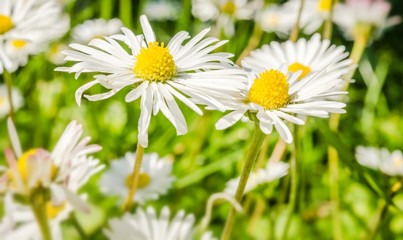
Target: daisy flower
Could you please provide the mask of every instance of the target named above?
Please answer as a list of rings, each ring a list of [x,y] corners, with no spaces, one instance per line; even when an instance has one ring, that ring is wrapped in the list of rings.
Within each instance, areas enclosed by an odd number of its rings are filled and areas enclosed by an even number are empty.
[[[7,194],[4,201],[4,205],[5,213],[0,224],[0,233],[3,240],[12,240],[17,239],[24,240],[41,240],[42,236],[34,215],[29,207],[24,205],[19,204],[13,201],[13,194]],[[59,206],[53,206],[50,202],[47,205],[47,211],[52,239],[55,240],[61,240],[63,239],[62,235],[61,222],[67,219],[73,209],[71,205],[67,203]]]
[[[159,157],[157,153],[143,155],[143,160],[141,166],[138,186],[134,201],[143,204],[149,200],[154,200],[158,199],[160,195],[166,194],[175,178],[171,175],[172,169],[172,163],[167,159]],[[133,167],[135,163],[135,153],[126,153],[125,157],[119,159],[111,162],[111,166],[107,172],[103,176],[101,180],[101,189],[106,193],[113,195],[119,195],[123,197],[127,196],[128,192],[127,180],[132,172]]]
[[[234,24],[235,20],[246,20],[253,19],[256,11],[263,6],[263,0],[254,0],[250,1],[246,0],[192,0],[192,15],[198,18],[202,21],[216,21],[218,30],[224,30],[224,32],[229,38],[235,34],[235,29]]]
[[[9,102],[8,93],[6,85],[0,84],[0,118],[6,117],[9,112],[9,107],[10,109]],[[18,89],[14,88],[12,90],[12,99],[14,111],[19,110],[17,109],[21,108],[24,103],[24,100],[20,93]]]
[[[140,20],[144,35],[135,36],[129,29],[122,28],[123,35],[119,35],[92,40],[87,46],[78,44],[70,44],[72,50],[65,51],[66,60],[77,62],[72,67],[58,68],[59,71],[75,72],[76,79],[82,72],[102,73],[94,76],[94,80],[80,87],[76,92],[76,100],[79,105],[84,92],[98,83],[111,91],[94,95],[84,95],[88,100],[93,101],[107,99],[125,87],[131,88],[125,99],[129,103],[141,97],[140,107],[141,111],[138,126],[138,140],[141,146],[148,147],[148,130],[152,114],[156,115],[161,111],[173,125],[176,129],[179,136],[187,133],[187,125],[184,117],[176,101],[178,99],[197,113],[202,114],[200,108],[195,105],[194,100],[218,110],[225,111],[224,106],[220,101],[224,99],[230,99],[239,94],[240,90],[245,87],[245,76],[244,71],[234,66],[229,59],[232,55],[228,53],[210,53],[227,42],[212,37],[202,40],[210,29],[205,29],[198,34],[184,45],[182,44],[189,36],[187,32],[182,31],[175,35],[167,45],[158,41],[147,19],[143,14]],[[122,47],[121,44],[125,45],[127,48]]]
[[[387,175],[392,176],[403,176],[403,153],[399,150],[395,150],[391,152],[384,148],[379,149],[371,147],[358,146],[355,153],[358,163],[371,169],[378,170]]]
[[[136,214],[132,215],[127,213],[120,219],[113,219],[109,221],[109,228],[103,230],[105,234],[110,240],[189,240],[194,238],[196,230],[194,226],[195,218],[192,214],[186,214],[183,210],[179,211],[170,221],[170,211],[168,207],[163,208],[159,216],[158,216],[153,208],[149,207],[145,212],[142,208],[137,208]],[[200,238],[203,240],[213,240],[212,233],[206,233]]]
[[[257,21],[260,25],[263,31],[268,32],[272,32],[276,33],[279,37],[288,37],[294,26],[296,22],[297,15],[294,13],[289,11],[281,5],[273,4],[259,12],[257,16]]]
[[[387,18],[392,5],[388,2],[383,0],[347,0],[345,4],[340,3],[336,6],[334,12],[334,21],[342,30],[347,39],[353,39],[363,34],[371,34],[375,33],[375,37],[380,36],[383,31],[387,28],[400,23],[401,18],[398,16]]]
[[[73,42],[82,43],[80,44],[85,44],[89,43],[92,39],[99,38],[106,36],[110,36],[116,34],[120,32],[120,28],[123,26],[122,22],[118,19],[104,20],[106,19],[94,19],[92,20],[87,20],[81,24],[74,27],[72,31],[72,38]]]
[[[145,6],[144,8],[144,12],[150,19],[151,20],[162,21],[171,20],[175,20],[178,18],[179,14],[179,5],[174,2],[166,0],[162,0],[164,1],[147,1]]]
[[[10,151],[6,151],[6,156],[9,167],[1,178],[0,185],[0,189],[7,192],[11,192],[21,197],[26,198],[42,191],[50,191],[50,198],[46,200],[54,206],[59,206],[68,202],[75,208],[84,211],[88,210],[86,203],[74,193],[88,181],[91,176],[100,171],[104,167],[95,159],[86,155],[99,151],[101,147],[97,145],[87,145],[91,137],[86,137],[80,140],[82,133],[82,125],[78,124],[74,121],[70,123],[58,141],[52,152],[42,149],[31,149],[23,153],[14,126],[10,119],[8,123],[10,138],[12,141],[15,154],[18,158],[18,161]]]
[[[325,118],[329,117],[329,113],[345,113],[345,104],[340,102],[323,100],[325,97],[336,96],[346,93],[334,90],[341,83],[342,79],[336,79],[330,75],[326,75],[321,72],[317,72],[310,74],[299,80],[301,71],[295,73],[289,72],[287,66],[283,65],[278,69],[268,69],[260,73],[251,72],[249,79],[248,90],[242,93],[242,99],[234,102],[227,102],[227,108],[234,110],[222,118],[216,123],[216,129],[224,129],[230,127],[242,118],[245,114],[250,113],[255,114],[259,121],[260,127],[263,133],[268,134],[272,132],[274,126],[283,140],[288,143],[292,143],[293,139],[291,132],[283,120],[299,125],[306,124],[303,120],[293,115],[298,113],[298,116],[311,116]],[[320,75],[321,79],[317,79]]]
[[[244,193],[245,194],[251,191],[260,185],[272,182],[283,177],[288,174],[289,168],[289,164],[282,162],[272,162],[274,163],[269,162],[265,168],[261,168],[256,171],[257,172],[251,173],[245,188]],[[240,177],[234,178],[236,179],[231,179],[226,185],[224,192],[229,193],[227,194],[235,195],[236,191],[239,181]]]
[[[26,64],[29,55],[37,54],[46,48],[49,42],[58,38],[65,34],[69,27],[69,20],[67,16],[62,14],[62,8],[64,7],[55,1],[37,0],[2,0],[0,3],[0,74],[5,69],[10,72],[15,71],[18,67]]]
[[[326,75],[333,76],[333,78],[338,78],[347,73],[354,67],[352,60],[348,58],[348,52],[346,52],[344,46],[331,45],[330,41],[325,39],[321,40],[320,34],[315,34],[310,40],[300,39],[297,42],[287,41],[283,43],[279,43],[274,41],[269,45],[265,45],[258,49],[251,52],[249,57],[247,57],[242,61],[242,65],[247,68],[249,68],[258,73],[264,72],[267,68],[278,68],[283,64],[288,64],[288,71],[295,73],[301,71],[300,78],[321,72]]]

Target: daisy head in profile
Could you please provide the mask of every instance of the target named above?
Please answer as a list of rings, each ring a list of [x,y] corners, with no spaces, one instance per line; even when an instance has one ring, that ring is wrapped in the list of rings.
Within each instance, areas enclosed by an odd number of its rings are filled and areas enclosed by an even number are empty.
[[[144,204],[150,200],[157,200],[162,195],[167,193],[175,178],[171,175],[172,169],[172,163],[166,158],[159,158],[158,154],[154,153],[143,155],[143,158],[139,178],[139,183],[137,187],[137,192],[134,200],[140,204]],[[128,180],[131,176],[135,157],[135,153],[127,153],[124,157],[111,162],[111,166],[101,179],[101,190],[107,194],[114,195],[118,195],[124,198],[128,193],[129,189]]]
[[[103,230],[108,239],[113,240],[160,240],[164,239],[175,240],[186,240],[195,239],[196,229],[194,225],[195,221],[195,218],[193,214],[187,214],[181,209],[175,216],[171,217],[170,209],[165,205],[158,216],[154,208],[149,207],[145,210],[139,206],[135,214],[130,214],[126,213],[121,219],[114,218],[109,221],[109,227]],[[200,240],[211,240],[215,239],[210,232],[206,232],[201,236]]]
[[[335,90],[342,80],[323,76],[319,79],[321,72],[310,74],[299,80],[301,70],[296,73],[289,72],[287,65],[283,65],[278,69],[267,69],[260,73],[252,72],[250,73],[248,89],[242,93],[242,101],[228,103],[228,109],[232,110],[231,112],[220,119],[216,124],[216,129],[224,129],[233,125],[245,115],[252,117],[254,121],[258,121],[261,131],[266,134],[272,133],[274,127],[285,142],[290,143],[294,140],[289,128],[284,121],[299,125],[303,125],[305,121],[299,118],[304,115],[325,118],[329,117],[329,113],[344,113],[345,104],[340,102],[327,100],[325,98],[331,96],[335,96],[346,93]]]
[[[14,150],[14,154],[10,151],[6,150],[6,156],[9,167],[5,171],[0,180],[0,188],[3,193],[11,193],[23,200],[24,199],[23,203],[29,203],[33,199],[39,199],[40,202],[56,209],[58,208],[63,209],[67,203],[71,204],[74,208],[84,211],[89,211],[86,203],[76,194],[77,190],[85,184],[89,179],[93,175],[101,170],[104,166],[99,164],[99,160],[95,159],[88,155],[98,151],[102,148],[97,145],[87,145],[91,137],[86,137],[81,140],[82,131],[82,125],[78,124],[74,121],[69,124],[51,152],[41,148],[36,148],[22,152],[16,131],[10,119],[8,125],[10,137]]]
[[[358,146],[355,153],[357,161],[361,165],[372,169],[377,170],[387,175],[392,176],[403,176],[403,153],[399,150],[394,150],[392,153],[385,148],[378,149],[380,148]]]
[[[95,101],[109,98],[122,89],[130,89],[125,98],[126,102],[131,102],[141,98],[140,103],[141,111],[138,126],[138,140],[141,146],[148,147],[148,130],[152,114],[156,115],[161,111],[176,129],[178,136],[187,133],[187,125],[184,117],[176,101],[180,101],[199,114],[203,114],[195,102],[223,111],[226,110],[221,102],[238,95],[241,90],[245,88],[246,77],[244,71],[234,66],[230,58],[233,54],[221,52],[212,52],[227,42],[212,37],[204,38],[210,29],[205,29],[184,44],[185,40],[189,38],[189,34],[184,31],[179,32],[170,40],[168,44],[158,41],[145,15],[140,17],[143,34],[137,36],[127,28],[122,28],[123,33],[102,39],[94,39],[88,45],[70,44],[71,50],[64,51],[66,60],[76,62],[70,67],[57,68],[57,70],[75,73],[76,79],[82,73],[96,73],[92,81],[85,84],[76,91],[76,100],[79,105],[84,92],[98,83],[110,91],[93,95],[84,94],[84,97],[91,101]]]

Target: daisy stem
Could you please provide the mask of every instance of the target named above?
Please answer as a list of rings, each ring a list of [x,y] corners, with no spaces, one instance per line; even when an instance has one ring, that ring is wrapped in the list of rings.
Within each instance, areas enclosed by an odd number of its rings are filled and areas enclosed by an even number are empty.
[[[290,40],[296,42],[298,38],[300,30],[300,21],[304,5],[304,0],[301,0],[300,3],[300,7],[298,13],[296,22],[294,27],[290,35],[289,41]]]
[[[390,206],[389,201],[386,201],[380,208],[379,213],[376,217],[374,223],[369,231],[368,237],[365,239],[371,240],[375,240],[377,235],[380,228],[383,224],[386,219],[387,219],[386,216],[388,212],[389,204]],[[393,198],[400,189],[401,189],[402,185],[402,181],[397,181],[392,187],[390,191],[390,200],[391,202]]]
[[[47,207],[47,202],[43,201],[31,201],[31,208],[34,214],[36,220],[39,226],[39,227],[43,240],[50,240],[52,239],[48,220],[47,210],[46,205]]]
[[[340,213],[340,197],[338,181],[339,181],[339,158],[337,150],[333,146],[329,146],[328,149],[329,178],[330,192],[330,196],[332,204],[332,225],[333,239],[338,240],[343,239],[342,231],[342,227]],[[350,57],[354,64],[358,64],[364,52],[366,46],[369,39],[370,33],[369,28],[368,31],[363,34],[356,36],[352,51]],[[332,114],[329,121],[329,126],[332,131],[337,132],[340,120],[340,114]],[[344,90],[348,89],[350,81],[354,75],[355,69],[344,76],[346,83]]]
[[[130,176],[129,183],[129,191],[124,204],[124,211],[130,211],[131,207],[132,207],[139,180],[141,165],[143,155],[144,151],[144,149],[138,142],[137,146],[135,162],[134,164],[133,171]]]
[[[254,164],[256,160],[264,138],[264,133],[260,130],[259,123],[255,115],[252,115],[255,124],[255,128],[251,144],[248,150],[244,166],[243,167],[238,186],[237,187],[235,195],[235,199],[237,202],[241,202],[247,182],[251,171]],[[232,228],[235,220],[236,212],[236,208],[232,207],[227,218],[222,235],[221,236],[221,240],[229,240],[231,235]]]
[[[4,70],[3,75],[3,77],[5,81],[7,87],[7,91],[9,106],[9,117],[12,119],[10,120],[14,120],[14,110],[12,98],[12,78],[10,73],[6,70]]]
[[[120,0],[119,13],[119,17],[122,21],[126,27],[131,28],[132,26],[132,1],[130,0]]]
[[[330,6],[328,18],[326,19],[323,31],[323,38],[326,39],[330,40],[332,36],[333,26],[332,17],[333,19],[333,11],[335,2],[334,0],[330,0]]]
[[[298,156],[299,133],[298,135],[299,130],[298,126],[294,126],[294,145],[293,143],[294,148],[292,152],[291,162],[290,163],[291,185],[289,201],[288,206],[288,210],[283,234],[281,239],[287,239],[287,236],[292,217],[293,217],[294,211],[295,211],[298,198],[299,180],[300,177],[299,170],[297,155]]]
[[[251,51],[257,48],[260,42],[263,32],[260,26],[256,23],[254,27],[253,33],[250,39],[249,40],[247,45],[240,55],[236,61],[236,64],[239,65],[244,57],[248,56]]]

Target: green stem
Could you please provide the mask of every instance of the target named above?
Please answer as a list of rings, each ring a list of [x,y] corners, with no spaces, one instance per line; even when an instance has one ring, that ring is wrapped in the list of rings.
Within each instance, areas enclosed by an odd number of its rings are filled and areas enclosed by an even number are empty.
[[[290,37],[289,39],[294,42],[296,42],[298,38],[300,30],[300,20],[301,18],[304,5],[304,0],[301,0],[300,3],[300,7],[298,13],[297,19],[294,27],[290,35]]]
[[[3,75],[4,80],[6,84],[7,90],[8,99],[9,105],[9,116],[13,121],[14,119],[14,110],[12,98],[12,77],[10,73],[6,70],[4,70]]]
[[[328,150],[329,174],[330,194],[332,203],[333,233],[333,238],[337,240],[343,239],[341,223],[340,214],[340,197],[338,181],[339,181],[339,158],[337,150],[333,147],[329,145]],[[355,40],[352,51],[350,57],[354,64],[358,64],[360,61],[365,49],[369,39],[371,29],[366,29],[362,34],[356,35]],[[329,126],[332,131],[337,132],[340,120],[340,114],[332,114],[329,121]],[[354,75],[355,69],[344,76],[345,82],[344,90],[348,89],[350,81]]]
[[[252,141],[250,146],[248,150],[245,162],[237,188],[235,196],[235,200],[238,202],[241,202],[248,179],[253,166],[255,162],[261,146],[264,138],[264,133],[260,129],[259,122],[254,114],[253,116],[254,118],[255,128]],[[226,222],[221,238],[221,240],[229,240],[231,235],[232,228],[235,220],[236,211],[234,207],[232,207],[228,216]]]
[[[252,36],[250,38],[246,47],[242,52],[236,61],[236,64],[239,65],[244,57],[248,56],[251,51],[257,48],[260,42],[263,32],[261,28],[258,24],[255,24]]]
[[[49,225],[47,212],[46,203],[47,202],[38,202],[32,201],[31,204],[31,208],[34,214],[36,220],[39,226],[39,227],[43,240],[51,240],[52,238]]]
[[[330,40],[332,36],[333,26],[333,20],[332,22],[333,15],[334,1],[332,0],[330,0],[330,6],[328,18],[326,19],[323,31],[323,38],[326,39]]]
[[[130,211],[132,207],[134,200],[139,180],[142,159],[144,152],[144,148],[139,144],[137,144],[136,156],[134,165],[133,170],[129,177],[128,182],[129,191],[124,204],[124,211]]]
[[[290,167],[291,181],[290,198],[288,206],[288,210],[285,225],[283,234],[281,239],[287,239],[288,230],[290,225],[293,214],[295,211],[298,198],[299,181],[300,176],[299,172],[298,159],[297,159],[299,147],[298,148],[299,141],[298,126],[294,126],[294,150],[291,158]]]
[[[133,12],[132,5],[132,1],[130,0],[120,0],[119,12],[119,16],[125,26],[129,28],[132,28],[132,10]]]
[[[105,19],[110,19],[112,15],[113,11],[113,1],[111,0],[101,0],[100,13],[101,17]]]

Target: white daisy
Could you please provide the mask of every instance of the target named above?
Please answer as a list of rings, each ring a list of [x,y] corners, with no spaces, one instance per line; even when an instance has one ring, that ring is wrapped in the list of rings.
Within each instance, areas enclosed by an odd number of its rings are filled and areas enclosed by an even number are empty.
[[[268,32],[273,32],[282,37],[287,37],[291,32],[294,27],[295,23],[296,23],[297,15],[281,5],[273,4],[259,12],[257,16],[257,21],[260,25],[263,31]]]
[[[0,224],[0,233],[3,240],[13,240],[17,239],[22,240],[41,240],[42,236],[38,225],[34,215],[33,215],[31,210],[28,206],[19,204],[14,201],[12,194],[8,194],[5,196],[4,205],[5,213]],[[68,218],[73,209],[71,205],[67,203],[59,206],[53,206],[50,202],[47,206],[47,212],[51,234],[53,240],[62,240],[61,222]]]
[[[2,0],[0,3],[0,74],[5,69],[10,72],[14,71],[20,66],[26,64],[28,55],[36,54],[45,49],[49,42],[58,38],[65,34],[69,26],[69,21],[68,17],[62,14],[62,8],[64,7],[55,1],[37,0]]]
[[[168,44],[157,42],[155,35],[145,15],[139,17],[144,35],[135,36],[129,29],[122,28],[124,35],[116,35],[112,37],[105,37],[105,40],[97,39],[92,40],[88,46],[77,44],[70,45],[74,50],[65,51],[66,60],[78,62],[71,67],[56,69],[61,71],[76,72],[76,78],[83,72],[104,73],[94,76],[95,79],[79,88],[76,93],[76,101],[80,105],[82,93],[98,83],[111,91],[95,95],[84,95],[90,102],[108,98],[125,87],[134,88],[126,95],[125,102],[131,102],[141,97],[141,111],[138,126],[138,140],[142,147],[148,147],[148,130],[152,113],[155,115],[161,111],[175,127],[179,136],[187,133],[187,125],[184,117],[176,102],[175,97],[199,114],[203,113],[191,100],[195,99],[202,103],[223,111],[225,107],[220,103],[220,99],[229,99],[239,94],[240,89],[244,88],[246,79],[243,70],[239,69],[228,59],[233,54],[225,53],[210,53],[227,42],[212,37],[202,40],[210,29],[205,29],[184,45],[183,41],[189,37],[188,33],[183,31],[176,34]],[[125,44],[131,52],[129,53],[119,44]]]
[[[320,72],[309,74],[302,79],[299,79],[301,72],[293,73],[287,71],[287,66],[283,65],[280,69],[269,69],[259,74],[254,72],[250,73],[248,90],[242,93],[242,99],[237,101],[227,103],[227,108],[234,110],[219,120],[216,124],[216,129],[224,129],[230,127],[242,118],[245,114],[250,113],[255,114],[260,123],[260,129],[266,134],[270,134],[274,126],[283,140],[288,143],[293,142],[293,136],[283,120],[302,126],[305,122],[292,114],[298,114],[298,116],[312,116],[324,118],[328,117],[330,113],[345,113],[345,104],[340,102],[323,100],[325,97],[341,95],[347,93],[334,90],[341,83],[342,79],[336,79],[331,75]],[[321,79],[317,79],[320,75]]]
[[[330,40],[321,40],[320,34],[315,34],[310,40],[300,39],[297,42],[287,41],[283,43],[279,43],[274,41],[269,45],[265,45],[258,49],[251,52],[249,57],[246,57],[242,62],[242,66],[249,68],[258,73],[260,73],[271,68],[278,69],[282,64],[286,64],[289,66],[288,71],[296,73],[296,72],[301,71],[300,78],[321,72],[327,75],[331,75],[335,78],[339,78],[350,71],[354,66],[351,59],[348,58],[348,52],[346,52],[344,46],[331,45]]]
[[[10,109],[9,102],[7,87],[5,85],[1,84],[0,85],[0,118],[2,118],[8,114]],[[16,111],[20,108],[21,108],[24,103],[24,100],[20,93],[18,89],[14,88],[12,88],[12,99],[14,111]]]
[[[289,168],[289,164],[282,162],[272,162],[274,163],[269,162],[265,168],[261,168],[251,174],[246,185],[244,193],[248,193],[260,185],[272,182],[288,174]],[[229,193],[227,194],[235,195],[239,182],[240,177],[235,178],[227,182],[224,192]]]
[[[171,1],[165,0],[161,1],[147,1],[145,6],[144,8],[144,12],[150,19],[151,20],[163,21],[170,20],[176,20],[179,16],[179,6],[175,3]]]
[[[218,30],[224,30],[225,34],[230,37],[234,35],[235,31],[234,24],[235,20],[246,20],[253,19],[256,11],[263,6],[263,0],[254,0],[250,1],[246,0],[192,0],[192,12],[193,16],[197,17],[202,21],[216,21]]]
[[[164,158],[160,159],[156,153],[144,154],[141,166],[139,183],[134,200],[139,203],[143,204],[150,200],[154,200],[158,199],[160,195],[166,194],[175,179],[171,174],[172,170],[172,164],[168,159]],[[111,162],[111,166],[107,172],[103,176],[101,180],[101,189],[106,193],[113,195],[118,195],[124,198],[127,196],[128,192],[127,180],[132,172],[133,167],[135,163],[135,153],[126,153],[125,157],[119,159]]]
[[[356,158],[359,164],[382,172],[387,175],[394,176],[403,176],[403,155],[401,151],[397,150],[390,152],[384,148],[379,149],[371,147],[366,147],[360,146],[356,148]]]
[[[122,22],[118,19],[104,20],[106,19],[93,19],[91,20],[87,20],[81,24],[74,27],[72,31],[72,38],[73,42],[82,43],[80,44],[85,44],[89,43],[92,39],[99,38],[106,36],[110,36],[116,34],[120,32],[120,28],[123,26]]]
[[[32,194],[45,189],[50,191],[50,199],[47,200],[54,206],[59,206],[68,202],[75,208],[83,211],[87,211],[88,207],[82,199],[74,193],[87,182],[90,177],[101,170],[104,166],[99,164],[99,160],[86,156],[89,154],[99,151],[101,148],[97,145],[87,145],[91,137],[86,137],[80,140],[82,133],[82,125],[78,124],[74,121],[70,123],[60,138],[52,152],[49,152],[43,149],[32,149],[23,153],[14,126],[9,119],[9,132],[15,154],[19,158],[16,160],[11,152],[6,151],[6,155],[9,166],[2,178],[0,189],[14,193],[24,198],[28,197]]]
[[[137,208],[136,214],[132,215],[126,213],[122,219],[113,219],[109,221],[109,228],[104,230],[105,235],[111,240],[189,240],[194,239],[196,230],[194,226],[195,218],[191,213],[187,215],[183,210],[179,211],[170,221],[170,211],[168,207],[163,208],[159,217],[153,208],[149,207],[145,212],[142,208]],[[214,239],[211,233],[206,233],[200,238],[203,240],[210,240]]]
[[[348,0],[345,4],[341,3],[335,6],[334,15],[334,21],[342,30],[347,39],[353,39],[363,34],[372,34],[375,30],[375,37],[379,37],[385,29],[401,22],[401,18],[398,16],[387,18],[392,5],[388,2],[383,0]]]

